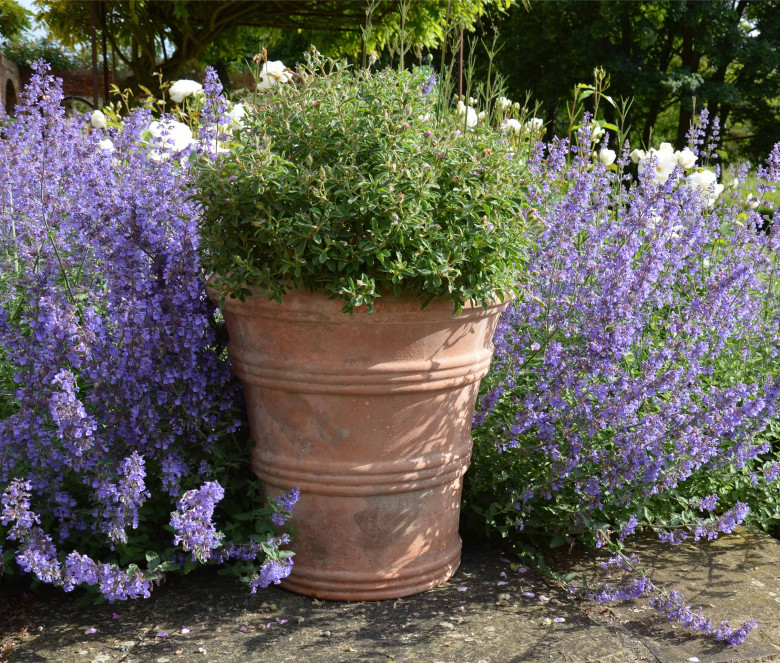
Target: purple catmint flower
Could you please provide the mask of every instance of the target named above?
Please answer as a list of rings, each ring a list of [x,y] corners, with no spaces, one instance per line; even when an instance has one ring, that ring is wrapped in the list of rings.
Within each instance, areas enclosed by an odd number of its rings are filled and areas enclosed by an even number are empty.
[[[4,526],[12,525],[6,535],[9,540],[21,540],[27,536],[36,524],[40,524],[40,518],[30,509],[31,489],[30,482],[14,478],[3,492],[0,501],[2,508],[0,512],[0,524]]]
[[[717,494],[713,494],[699,500],[698,506],[699,510],[704,511],[713,511],[716,507],[719,497]]]
[[[276,498],[276,501],[280,509],[284,512],[291,512],[294,506],[300,498],[300,492],[299,488],[296,487]],[[286,523],[286,518],[283,513],[275,512],[272,516],[272,521],[277,525],[282,526]]]
[[[138,527],[139,519],[138,510],[150,495],[145,486],[145,463],[143,457],[135,452],[122,461],[120,468],[121,477],[117,483],[104,480],[97,483],[96,496],[103,504],[102,514],[104,521],[101,526],[111,544],[123,543],[127,541],[127,535],[125,530],[128,525],[134,529]]]
[[[177,503],[177,510],[171,514],[171,525],[175,532],[174,545],[180,544],[184,550],[192,553],[193,558],[205,562],[221,544],[222,536],[217,530],[212,518],[216,504],[224,498],[224,490],[217,481],[205,483],[200,489],[187,491]]]
[[[280,560],[270,560],[261,566],[259,573],[254,579],[250,581],[251,592],[255,594],[258,588],[265,588],[272,584],[278,584],[290,574],[293,565],[291,557]]]
[[[421,88],[422,95],[430,94],[434,89],[437,83],[437,79],[434,73],[431,73],[428,78],[423,84]]]
[[[207,296],[198,253],[198,208],[187,198],[188,162],[180,159],[150,160],[145,140],[150,123],[173,118],[153,118],[149,109],[137,109],[124,118],[123,130],[93,128],[85,117],[65,118],[60,83],[47,74],[48,66],[38,62],[22,95],[16,119],[0,135],[0,264],[5,284],[0,296],[0,346],[14,382],[15,409],[0,422],[0,522],[8,528],[4,549],[13,544],[19,566],[43,580],[66,587],[85,583],[98,586],[110,601],[149,595],[151,584],[139,575],[83,557],[60,557],[51,536],[55,532],[63,544],[75,533],[90,532],[98,546],[125,543],[128,529],[140,527],[141,508],[150,497],[146,474],[149,467],[160,468],[163,489],[170,497],[199,482],[197,470],[211,471],[211,448],[219,435],[238,429],[237,389],[217,339],[214,308]],[[216,92],[216,75],[208,72],[206,113],[216,139],[227,104]],[[187,537],[187,545],[209,547],[216,535],[205,525],[199,541]],[[196,511],[188,511],[180,525],[195,527]],[[113,153],[99,147],[106,138],[112,142]],[[41,518],[30,509],[34,502]]]

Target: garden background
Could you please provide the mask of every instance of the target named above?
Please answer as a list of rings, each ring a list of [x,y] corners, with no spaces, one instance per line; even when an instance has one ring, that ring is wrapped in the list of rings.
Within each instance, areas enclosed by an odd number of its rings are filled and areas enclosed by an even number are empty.
[[[3,517],[3,582],[24,572],[71,590],[82,584],[110,601],[147,596],[166,571],[189,571],[200,563],[224,564],[257,591],[290,573],[284,525],[299,496],[294,491],[263,507],[247,465],[249,443],[225,361],[221,326],[204,294],[198,254],[200,209],[211,197],[188,193],[205,182],[189,165],[203,151],[222,154],[222,123],[243,126],[241,74],[253,70],[284,86],[299,62],[319,72],[321,52],[363,67],[403,66],[420,105],[444,82],[447,66],[465,95],[444,120],[491,127],[512,150],[480,149],[482,162],[522,164],[526,171],[509,194],[528,237],[527,274],[521,280],[526,295],[510,308],[496,336],[497,359],[481,393],[474,431],[476,454],[465,488],[464,531],[475,540],[509,538],[515,552],[567,587],[600,602],[647,595],[666,617],[737,645],[756,624],[715,625],[672,590],[655,588],[623,544],[644,527],[672,544],[732,532],[739,522],[773,531],[780,523],[776,410],[778,397],[775,212],[780,118],[780,6],[774,2],[481,2],[477,0],[368,3],[358,2],[36,2],[47,38],[27,37],[31,17],[12,0],[1,0],[2,51],[27,72],[29,91],[5,126],[1,393]],[[623,585],[591,587],[546,568],[547,550],[576,542],[611,549],[611,565],[627,574]],[[39,59],[66,75],[97,65],[96,95],[70,101],[86,132],[61,116],[61,92]],[[436,126],[399,147],[423,182],[440,157],[414,161]],[[490,240],[509,228],[484,216],[467,220]],[[158,97],[182,120],[197,118],[191,129],[159,117]],[[289,129],[282,120],[264,125],[280,144]],[[128,93],[106,106],[108,78]],[[434,121],[419,107],[401,126]],[[54,544],[66,542],[80,548],[63,559]],[[322,138],[317,131],[303,131],[294,146]],[[483,164],[463,174],[477,186]],[[176,336],[186,351],[171,349]]]

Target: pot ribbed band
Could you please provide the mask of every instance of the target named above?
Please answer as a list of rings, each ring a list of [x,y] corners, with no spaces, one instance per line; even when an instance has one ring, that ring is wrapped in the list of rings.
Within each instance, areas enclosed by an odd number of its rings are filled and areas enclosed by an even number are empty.
[[[229,353],[234,373],[244,383],[265,388],[296,393],[323,393],[345,395],[381,394],[451,390],[479,381],[489,370],[492,354],[489,348],[440,361],[399,361],[367,367],[357,367],[352,370],[343,366],[334,366],[332,370],[322,369],[313,371],[296,363],[266,360],[261,364],[254,363],[238,348],[229,345]]]
[[[300,460],[293,467],[282,458],[260,451],[261,446],[256,444],[252,459],[252,468],[256,475],[269,485],[285,490],[297,485],[303,493],[310,494],[353,497],[385,495],[428,490],[458,481],[467,471],[470,460],[470,444],[453,453],[432,454],[409,461],[401,462],[397,461],[375,462],[368,464],[324,462]]]

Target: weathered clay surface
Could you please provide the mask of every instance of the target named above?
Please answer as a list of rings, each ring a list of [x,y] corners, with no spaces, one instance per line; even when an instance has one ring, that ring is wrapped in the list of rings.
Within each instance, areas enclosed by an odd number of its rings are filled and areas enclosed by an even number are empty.
[[[261,296],[227,301],[223,310],[230,336],[228,350],[234,370],[243,383],[251,432],[255,443],[251,465],[271,497],[298,485],[303,496],[293,511],[295,566],[284,587],[310,596],[343,600],[370,600],[406,596],[427,590],[449,579],[459,564],[461,544],[458,532],[462,479],[471,458],[471,419],[480,379],[486,374],[492,355],[492,338],[503,304],[486,308],[467,306],[455,317],[452,302],[434,302],[422,310],[420,301],[412,298],[381,298],[371,315],[362,307],[351,316],[341,312],[343,302],[331,300],[324,293],[288,292],[281,305]]]

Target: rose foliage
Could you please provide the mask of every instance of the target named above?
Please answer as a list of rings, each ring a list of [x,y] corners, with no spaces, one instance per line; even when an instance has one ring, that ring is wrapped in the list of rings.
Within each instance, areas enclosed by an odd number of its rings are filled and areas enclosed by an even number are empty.
[[[148,106],[132,112],[119,126],[64,118],[61,87],[39,64],[13,120],[3,119],[0,141],[0,547],[0,574],[21,571],[68,590],[83,584],[111,600],[147,596],[165,570],[192,569],[197,563],[224,562],[256,588],[289,574],[291,554],[278,549],[290,539],[273,528],[284,523],[298,494],[264,506],[253,503],[257,491],[246,468],[247,442],[239,432],[238,395],[218,339],[214,310],[206,296],[197,251],[197,206],[187,199],[190,143],[184,148],[161,140],[148,130],[154,119]],[[232,520],[220,528],[218,506],[229,508]]]
[[[653,605],[672,619],[736,645],[755,624],[736,629],[714,624],[685,604],[679,593],[661,593],[621,551],[624,539],[640,529],[653,529],[662,539],[676,544],[688,537],[712,539],[746,521],[769,527],[780,524],[780,500],[776,495],[780,464],[765,431],[778,413],[778,335],[780,312],[777,301],[779,240],[770,204],[752,205],[743,188],[747,166],[723,178],[730,186],[717,185],[714,170],[684,170],[706,161],[706,113],[689,138],[692,154],[681,152],[672,165],[659,161],[659,153],[642,154],[639,169],[632,166],[627,145],[612,166],[594,158],[587,122],[573,147],[560,140],[539,146],[529,165],[528,204],[545,228],[531,257],[525,295],[512,304],[497,329],[494,371],[485,382],[475,417],[475,462],[465,484],[466,511],[513,541],[521,552],[529,546],[556,547],[578,539],[595,547],[608,546],[633,580],[624,585],[582,589],[597,601],[653,595]],[[780,144],[758,171],[757,197],[761,198],[780,181]]]

